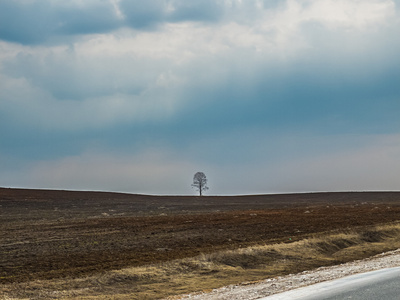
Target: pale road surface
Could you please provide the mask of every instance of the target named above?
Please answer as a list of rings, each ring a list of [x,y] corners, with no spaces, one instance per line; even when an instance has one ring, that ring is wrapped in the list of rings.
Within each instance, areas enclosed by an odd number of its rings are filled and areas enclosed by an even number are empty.
[[[354,275],[331,281],[316,284],[267,297],[258,300],[341,300],[345,299],[360,300],[400,300],[400,267],[396,268],[389,268],[360,274]]]
[[[335,266],[318,268],[314,270],[305,271],[301,273],[283,276],[262,280],[256,283],[246,283],[227,286],[205,293],[196,293],[185,295],[181,295],[178,299],[184,300],[188,299],[195,300],[254,300],[288,291],[338,279],[347,277],[353,275],[372,271],[376,271],[388,268],[400,267],[400,249],[386,252],[367,259],[355,261]],[[400,291],[394,295],[398,298],[384,298],[389,296],[375,296],[369,299],[387,300],[395,299],[400,300]],[[396,277],[395,282],[387,282],[388,290],[392,286],[400,285],[400,278]],[[352,299],[360,299],[365,300],[369,298],[360,297],[362,298],[349,298]],[[346,298],[327,298],[330,299],[347,299]],[[312,298],[316,300],[321,298]],[[266,298],[269,300],[274,298]]]

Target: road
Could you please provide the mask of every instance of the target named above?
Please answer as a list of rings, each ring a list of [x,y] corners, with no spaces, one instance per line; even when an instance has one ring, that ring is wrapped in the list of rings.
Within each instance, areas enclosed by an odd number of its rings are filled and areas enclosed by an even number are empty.
[[[354,275],[331,281],[317,284],[266,297],[258,300],[341,300],[345,299],[360,300],[374,300],[378,299],[383,300],[400,300],[400,267],[395,268],[389,268],[371,272]]]

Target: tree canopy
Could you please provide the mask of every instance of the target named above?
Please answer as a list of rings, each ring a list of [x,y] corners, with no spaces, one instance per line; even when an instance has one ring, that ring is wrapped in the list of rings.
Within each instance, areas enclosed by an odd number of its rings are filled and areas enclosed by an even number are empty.
[[[196,172],[193,178],[193,182],[192,187],[196,188],[199,192],[200,196],[202,196],[203,192],[204,191],[209,189],[207,185],[207,180],[206,175],[202,172]]]

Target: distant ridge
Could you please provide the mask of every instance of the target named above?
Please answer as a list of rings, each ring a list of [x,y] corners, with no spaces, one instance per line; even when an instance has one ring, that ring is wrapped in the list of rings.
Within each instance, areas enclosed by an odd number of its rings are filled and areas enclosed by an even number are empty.
[[[121,197],[140,197],[183,198],[198,198],[198,195],[158,195],[134,193],[125,192],[109,191],[74,190],[63,189],[31,188],[0,187],[0,195],[11,194],[20,195],[25,194],[40,195],[50,194],[67,195],[89,195],[101,197],[108,197],[112,196]],[[345,195],[350,196],[356,196],[356,197],[364,195],[380,195],[391,196],[400,195],[400,191],[323,191],[313,191],[309,192],[276,193],[256,194],[251,194],[245,195],[241,194],[237,195],[203,195],[201,199],[218,198],[272,198],[280,197],[293,198],[291,197],[302,198],[307,197],[307,199],[314,198],[321,198],[339,196],[344,197]]]

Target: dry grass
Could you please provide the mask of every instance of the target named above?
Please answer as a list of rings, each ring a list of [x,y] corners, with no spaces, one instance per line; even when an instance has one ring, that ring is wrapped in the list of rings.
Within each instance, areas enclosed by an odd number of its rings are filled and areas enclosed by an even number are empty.
[[[269,245],[257,245],[241,249],[224,251],[153,265],[109,271],[99,275],[76,279],[35,280],[30,282],[7,284],[0,286],[2,299],[158,299],[164,297],[198,291],[204,291],[230,284],[253,281],[301,271],[318,267],[336,264],[371,256],[378,253],[400,248],[400,222],[372,227],[362,227],[344,232],[333,232],[315,235],[299,241]]]

